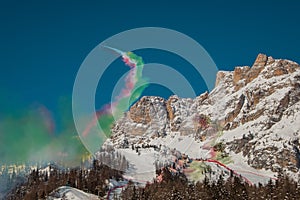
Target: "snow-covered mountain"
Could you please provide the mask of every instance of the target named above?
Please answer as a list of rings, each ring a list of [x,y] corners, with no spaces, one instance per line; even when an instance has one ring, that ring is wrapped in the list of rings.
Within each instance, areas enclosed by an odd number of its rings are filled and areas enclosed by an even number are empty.
[[[58,188],[50,194],[47,198],[47,200],[97,200],[101,199],[97,196],[92,194],[86,193],[82,191],[75,188],[70,187],[66,186],[63,186]]]
[[[172,96],[167,100],[159,97],[147,96],[143,97],[126,112],[122,118],[116,122],[112,130],[113,134],[109,142],[121,151],[130,151],[122,149],[128,145],[155,145],[165,147],[164,151],[175,148],[193,158],[212,159],[210,149],[218,144],[224,145],[223,153],[229,156],[231,162],[229,166],[243,174],[242,169],[248,169],[248,174],[268,174],[272,175],[282,170],[287,172],[294,176],[299,174],[300,156],[300,74],[300,67],[297,63],[287,60],[275,59],[259,53],[252,67],[247,66],[237,67],[232,71],[218,71],[215,87],[210,93],[206,92],[194,99]],[[262,181],[256,177],[253,181]]]
[[[259,54],[252,67],[244,66],[235,68],[232,72],[220,71],[216,76],[216,84],[214,89],[199,96],[194,99],[171,96],[168,100],[158,97],[144,96],[129,109],[121,119],[117,121],[112,129],[112,137],[105,142],[100,151],[95,154],[95,158],[115,169],[124,171],[123,180],[110,179],[106,184],[108,189],[106,194],[103,198],[112,199],[119,196],[128,183],[132,181],[136,185],[144,186],[155,178],[158,182],[163,179],[161,175],[156,175],[156,170],[166,165],[171,173],[183,172],[191,181],[203,180],[205,175],[211,180],[215,180],[221,176],[226,179],[233,173],[241,176],[244,181],[250,184],[266,183],[271,179],[276,180],[277,173],[282,171],[294,179],[300,179],[300,66],[296,63],[288,60],[276,59]],[[64,186],[58,188],[46,196],[50,200],[69,199],[102,199],[98,196],[70,187]],[[49,174],[51,168],[47,167],[39,171]]]

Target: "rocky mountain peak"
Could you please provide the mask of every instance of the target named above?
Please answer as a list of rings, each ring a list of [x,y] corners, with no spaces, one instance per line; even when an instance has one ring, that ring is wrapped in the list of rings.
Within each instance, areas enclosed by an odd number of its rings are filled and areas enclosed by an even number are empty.
[[[216,87],[226,78],[229,83],[234,89],[234,91],[237,91],[251,82],[255,79],[262,73],[264,78],[270,79],[275,76],[281,76],[281,75],[293,73],[299,66],[298,64],[291,61],[285,60],[276,60],[269,56],[269,57],[263,54],[259,54],[256,59],[252,67],[246,66],[237,66],[232,73],[230,71],[230,78],[225,75],[229,72],[220,71],[217,73],[216,80]]]
[[[166,100],[159,97],[143,97],[131,107],[124,117],[117,121],[112,131],[113,135],[112,141],[117,147],[125,134],[128,140],[136,142],[147,141],[153,138],[161,137],[175,132],[185,136],[191,136],[202,141],[209,137],[213,132],[222,131],[223,135],[222,140],[228,144],[231,148],[235,148],[233,144],[237,144],[243,136],[249,134],[254,135],[246,148],[238,148],[247,156],[248,164],[255,168],[261,167],[266,159],[270,161],[275,159],[278,165],[283,166],[292,171],[296,171],[296,165],[297,159],[292,159],[288,162],[281,157],[275,158],[266,152],[272,151],[274,155],[284,152],[280,146],[285,145],[284,154],[291,153],[285,157],[295,158],[293,149],[293,145],[286,144],[291,141],[299,140],[300,128],[300,66],[296,63],[288,60],[278,59],[274,59],[263,54],[259,54],[256,59],[252,67],[247,66],[239,67],[235,67],[234,71],[221,71],[216,74],[216,87],[209,93],[207,92],[193,99],[187,98],[181,98],[175,95]],[[207,129],[203,129],[203,124],[199,125],[199,121],[203,121],[213,124]],[[264,164],[269,169],[276,171],[277,168],[270,165]],[[261,151],[260,157],[253,157]],[[263,154],[265,156],[264,160],[259,160]]]
[[[132,106],[131,107],[129,112],[129,116],[132,121],[136,123],[147,124],[149,124],[151,121],[151,116],[153,111],[154,105],[159,104],[163,104],[165,103],[163,98],[158,97],[154,97],[144,96],[136,103]]]
[[[233,129],[242,124],[252,121],[267,113],[271,115],[280,111],[275,111],[276,107],[280,107],[282,111],[289,107],[291,102],[296,103],[297,96],[299,92],[299,84],[300,68],[298,64],[294,62],[286,60],[276,60],[263,54],[259,54],[256,59],[252,67],[247,66],[237,67],[231,72],[219,71],[216,76],[216,85],[214,90],[210,93],[205,93],[194,99],[184,99],[174,95],[167,100],[160,97],[151,97],[147,96],[143,97],[131,107],[129,111],[117,124],[125,122],[132,125],[145,128],[155,132],[154,127],[168,131],[180,131],[186,126],[190,126],[193,117],[198,114],[203,112],[212,118],[223,122],[225,129]],[[273,94],[275,99],[272,103],[275,107],[269,108],[264,107],[270,100]]]

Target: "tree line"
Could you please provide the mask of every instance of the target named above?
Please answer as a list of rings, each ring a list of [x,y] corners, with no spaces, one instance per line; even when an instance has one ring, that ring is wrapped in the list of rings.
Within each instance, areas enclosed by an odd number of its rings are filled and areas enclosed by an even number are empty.
[[[64,186],[68,186],[76,188],[84,191],[90,193],[97,195],[101,197],[105,196],[108,190],[108,183],[109,179],[122,180],[122,172],[114,169],[112,169],[96,160],[94,160],[91,168],[85,169],[80,168],[68,169],[63,169],[61,170],[56,167],[50,167],[50,175],[46,172],[38,169],[31,172],[28,176],[26,182],[20,184],[7,195],[5,199],[10,200],[32,200],[45,199],[53,191],[59,187]]]
[[[269,199],[280,200],[289,199],[293,200],[300,199],[300,186],[298,181],[298,183],[287,176],[281,173],[276,181],[270,180],[267,184],[249,185],[248,183],[244,182],[242,178],[231,173],[230,177],[226,181],[222,175],[220,175],[219,179],[215,181],[209,180],[206,176],[203,182],[191,183],[182,173],[176,174],[172,174],[165,168],[162,172],[163,178],[161,182],[154,181],[154,183],[148,184],[144,187],[138,187],[131,181],[121,195],[121,200],[181,200],[236,200],[252,200]]]
[[[242,178],[231,173],[229,178],[225,179],[223,175],[219,176],[218,180],[210,180],[207,175],[202,182],[190,182],[183,173],[171,173],[166,166],[165,168],[157,170],[157,175],[162,175],[162,181],[155,181],[152,183],[147,183],[145,187],[140,187],[130,180],[122,192],[119,198],[125,200],[177,200],[181,199],[200,200],[210,200],[214,199],[235,200],[274,199],[282,200],[285,199],[300,199],[300,181],[296,182],[283,173],[279,173],[277,181],[270,180],[267,184],[248,185]],[[122,172],[104,165],[95,159],[91,168],[87,169],[78,168],[61,170],[55,167],[50,167],[50,175],[46,172],[39,170],[33,170],[27,178],[27,181],[19,185],[11,192],[7,195],[5,199],[12,200],[27,200],[44,199],[54,190],[61,186],[69,186],[103,197],[108,193],[108,179],[122,180]]]

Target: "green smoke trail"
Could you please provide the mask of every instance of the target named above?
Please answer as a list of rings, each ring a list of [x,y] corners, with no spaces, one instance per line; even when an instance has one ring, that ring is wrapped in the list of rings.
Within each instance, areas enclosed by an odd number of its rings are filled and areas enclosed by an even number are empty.
[[[121,94],[122,98],[119,99],[116,106],[114,110],[115,110],[114,114],[115,120],[118,120],[122,115],[129,107],[134,102],[141,96],[145,88],[148,87],[148,83],[147,79],[143,78],[142,73],[144,65],[142,57],[138,56],[132,52],[127,52],[126,55],[132,63],[135,63],[135,67],[130,70],[135,70],[135,73],[133,77],[130,77],[130,73],[129,75],[129,79],[126,84],[132,84],[135,86],[131,88],[124,88],[126,89],[122,92],[130,94],[128,95]],[[125,64],[126,64],[130,66],[126,61]]]
[[[120,119],[125,111],[127,111],[130,106],[134,102],[141,96],[144,89],[148,86],[148,82],[142,75],[144,65],[142,57],[139,56],[131,52],[126,53],[117,49],[107,46],[103,46],[106,48],[114,51],[121,55],[125,64],[131,68],[125,79],[125,86],[115,100],[115,101],[110,104],[104,105],[102,109],[98,110],[96,115],[93,120],[89,122],[86,126],[85,130],[81,133],[82,137],[81,137],[85,144],[89,146],[88,148],[93,152],[97,151],[104,142],[107,137],[108,139],[111,135],[111,129],[116,120]],[[101,128],[100,133],[97,127],[97,121]]]
[[[82,161],[90,156],[90,154],[83,145],[76,131],[73,120],[71,102],[71,98],[61,98],[59,101],[58,116],[56,116],[56,124],[59,128],[53,129],[49,128],[50,122],[45,119],[45,113],[41,113],[40,105],[35,105],[23,110],[19,109],[14,110],[10,109],[19,104],[18,102],[11,103],[12,101],[0,95],[0,102],[4,105],[5,109],[0,110],[0,166],[4,164],[19,164],[31,162],[56,162],[66,166],[70,166],[79,165]],[[133,84],[132,87],[125,88],[124,95],[121,94],[119,99],[115,105],[116,114],[114,117],[110,114],[104,114],[99,119],[99,124],[108,138],[111,133],[111,127],[117,115],[117,120],[129,106],[140,97],[143,91],[147,86],[147,81],[142,77],[143,63],[142,58],[130,52],[125,54],[131,62],[135,63],[133,76],[130,76],[128,80]],[[95,143],[100,141],[92,137],[87,139]]]
[[[61,131],[51,132],[45,123],[45,119],[38,106],[33,107],[23,110],[12,111],[8,113],[1,112],[0,127],[0,166],[6,164],[38,163],[43,162],[58,162],[65,166],[70,165],[79,165],[83,158],[87,156],[87,151],[79,139],[72,119],[71,106],[71,101],[66,99],[60,107],[61,114],[60,118],[64,120],[61,121]]]

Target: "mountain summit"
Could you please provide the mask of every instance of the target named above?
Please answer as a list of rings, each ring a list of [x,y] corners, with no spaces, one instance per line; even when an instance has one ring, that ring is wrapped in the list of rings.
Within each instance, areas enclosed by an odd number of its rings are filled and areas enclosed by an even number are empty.
[[[300,123],[300,66],[294,62],[282,59],[274,59],[263,54],[259,54],[252,66],[241,66],[235,67],[234,71],[219,71],[216,76],[215,88],[209,93],[204,93],[194,99],[186,98],[181,98],[175,95],[166,100],[160,97],[148,96],[143,97],[130,108],[121,119],[116,122],[112,130],[113,134],[110,140],[116,148],[124,148],[124,141],[128,144],[148,144],[154,143],[169,146],[162,142],[167,137],[176,134],[180,137],[191,137],[198,145],[196,151],[193,145],[185,147],[173,145],[169,148],[184,149],[184,153],[193,152],[193,157],[206,158],[208,154],[198,149],[208,144],[213,145],[220,143],[224,144],[224,149],[231,157],[235,166],[242,165],[257,170],[265,170],[275,173],[283,170],[294,175],[299,172],[300,156],[299,151]]]

